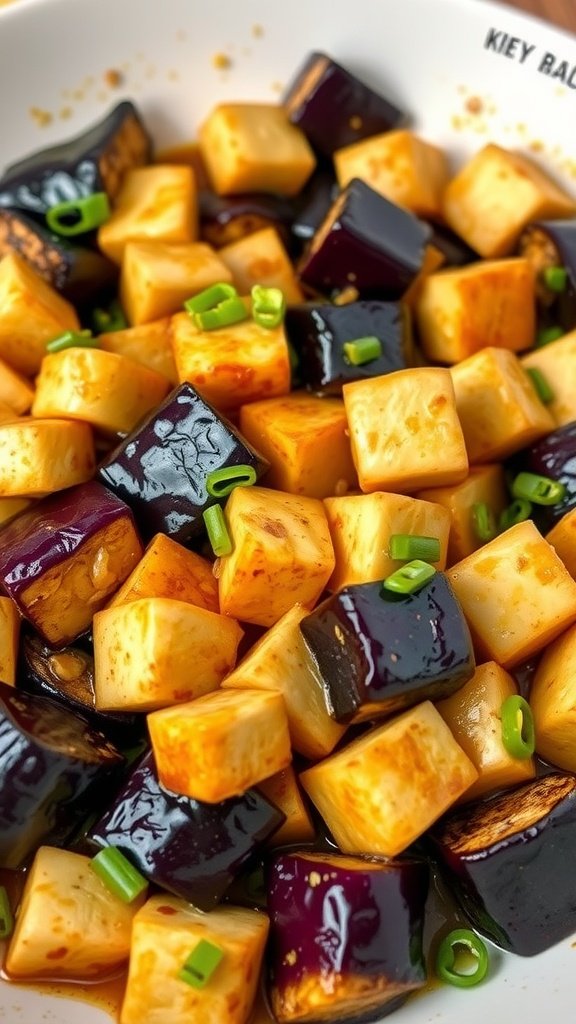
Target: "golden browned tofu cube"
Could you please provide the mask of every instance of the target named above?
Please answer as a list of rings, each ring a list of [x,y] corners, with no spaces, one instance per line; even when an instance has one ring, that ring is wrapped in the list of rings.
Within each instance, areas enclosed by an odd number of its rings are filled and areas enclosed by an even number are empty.
[[[388,549],[391,535],[404,534],[437,538],[440,544],[440,559],[434,565],[436,569],[444,570],[446,562],[450,524],[450,513],[438,504],[392,493],[377,492],[370,494],[326,498],[324,503],[336,559],[335,569],[327,587],[334,592],[351,585],[383,580],[404,563],[390,557]]]
[[[263,626],[271,626],[298,601],[310,609],[319,598],[334,568],[334,554],[324,508],[319,500],[258,487],[234,489],[226,505],[226,516],[233,545],[233,553],[221,559],[219,579],[220,610],[225,614]]]
[[[177,312],[186,299],[214,284],[233,280],[231,272],[215,251],[207,243],[197,242],[182,244],[152,242],[131,242],[126,245],[122,262],[120,293],[122,305],[131,324],[140,325]]]
[[[244,404],[288,394],[290,387],[290,367],[288,347],[282,324],[271,330],[260,326],[251,318],[233,325],[209,331],[200,331],[186,312],[173,316],[171,323],[173,349],[179,381],[191,383],[204,397],[220,411],[232,413]]]
[[[488,346],[451,368],[456,400],[456,407],[463,431],[470,463],[492,462],[504,459],[554,430],[554,420],[540,398],[532,382],[513,352]]]
[[[535,310],[534,271],[528,260],[520,258],[501,261],[483,261],[463,267],[444,270],[431,274],[424,280],[416,305],[416,319],[421,343],[425,354],[430,360],[450,364],[455,364],[487,346],[509,349],[514,352],[525,350],[533,346],[535,334]]]
[[[530,693],[530,704],[534,719],[537,753],[548,762],[567,771],[576,772],[576,627],[573,626],[552,643],[544,653],[536,671]]]
[[[98,335],[99,346],[106,351],[129,358],[164,376],[174,386],[178,381],[172,348],[169,316],[143,325]]]
[[[550,388],[553,396],[547,407],[556,427],[564,426],[576,419],[576,330],[553,342],[534,350],[523,356],[521,362],[524,370],[538,370]]]
[[[16,253],[9,253],[0,262],[0,357],[14,369],[27,376],[37,373],[45,353],[46,343],[67,330],[78,330],[80,326],[77,315],[72,305],[64,299],[49,285]]]
[[[216,689],[235,665],[238,645],[243,634],[241,628],[235,620],[181,601],[162,597],[151,597],[108,608],[96,614],[93,621],[96,707],[100,710],[148,711],[195,699]]]
[[[31,503],[31,499],[19,498],[0,498],[0,525],[4,525],[7,523],[22,511],[29,507]]]
[[[494,524],[497,525],[500,514],[508,504],[509,500],[503,467],[498,463],[471,467],[468,477],[460,484],[445,487],[424,489],[417,494],[420,499],[440,505],[449,511],[451,519],[448,547],[447,564],[452,565],[469,555],[480,547],[484,542],[477,534],[474,523],[473,510],[475,504],[486,504],[493,513]]]
[[[20,629],[20,615],[14,602],[9,597],[0,597],[0,680],[10,685],[15,685]]]
[[[334,161],[337,179],[341,188],[345,188],[353,178],[358,178],[393,202],[409,209],[420,216],[433,219],[441,216],[442,204],[442,195],[448,181],[448,163],[442,150],[417,136],[412,130],[400,129],[369,137],[334,152]]]
[[[179,243],[193,242],[198,232],[197,193],[194,172],[190,166],[157,164],[132,170],[125,175],[110,218],[98,230],[98,246],[112,261],[121,264],[127,242],[144,241]]]
[[[382,491],[413,492],[423,487],[459,483],[468,474],[468,462],[463,434],[456,410],[454,390],[449,371],[441,368],[424,367],[404,370],[344,385],[343,391],[353,456],[361,489],[365,492]]]
[[[448,575],[465,614],[481,656],[509,668],[539,652],[576,619],[576,584],[554,550],[541,535],[532,521],[528,520],[514,526],[451,568]]]
[[[89,858],[74,852],[44,846],[39,849],[27,878],[14,932],[7,951],[6,967],[10,975],[16,978],[52,978],[92,980],[121,968],[129,957],[132,922],[143,901],[142,896],[129,905],[112,894],[91,868]]]
[[[254,285],[281,288],[288,304],[301,303],[303,296],[291,261],[278,233],[274,227],[266,227],[219,249],[218,255],[230,271],[235,285],[240,294],[249,294]]]
[[[466,792],[464,797],[466,801],[479,798],[489,793],[525,782],[535,777],[536,771],[534,758],[521,759],[511,755],[503,744],[501,711],[504,700],[519,693],[513,677],[497,664],[491,661],[478,666],[474,675],[465,685],[450,697],[436,703],[436,708],[450,729],[455,739],[474,765],[478,773],[478,778]]]
[[[321,398],[305,392],[293,392],[285,397],[266,400],[245,405],[240,411],[240,428],[245,437],[263,454],[270,464],[266,479],[267,485],[287,492],[321,498],[354,489],[358,484],[347,431],[347,420],[343,401],[338,398]]]
[[[37,382],[37,387],[32,412],[35,417],[62,417],[81,420],[108,434],[129,433],[145,415],[157,406],[169,391],[169,383],[166,378],[152,370],[123,356],[101,350],[78,347],[45,356]]]
[[[38,419],[27,417],[0,424],[0,495],[4,497],[24,496],[37,497],[88,481],[93,476],[96,464],[92,431],[88,424],[62,419]]]
[[[267,915],[257,911],[228,905],[219,907],[207,914],[197,910],[189,903],[168,894],[161,894],[151,898],[137,914],[134,920],[128,981],[119,1024],[146,1024],[153,1021],[164,1024],[247,1024],[258,985],[269,925]],[[201,941],[208,942],[224,954],[206,986],[197,988],[178,978],[182,967]]]
[[[159,780],[169,790],[209,803],[218,803],[233,796],[241,795],[252,786],[287,767],[291,760],[290,740],[285,706],[281,694],[269,691],[245,690],[221,690],[187,703],[153,712],[148,717],[148,724]]]
[[[478,773],[433,705],[426,701],[364,735],[336,754],[305,771],[300,778],[305,790],[321,814],[342,852],[379,855],[393,857],[402,852],[424,832],[476,781]]]
[[[180,602],[184,601],[211,612],[219,612],[218,584],[208,561],[164,534],[158,533],[147,547],[142,558],[110,602],[109,607],[127,603],[144,598],[171,598]]]
[[[281,694],[284,699],[292,747],[309,760],[317,760],[331,753],[347,728],[331,718],[328,712],[321,679],[298,626],[309,611],[300,604],[295,604],[257,641],[237,667],[223,682],[223,688],[270,690]]]
[[[572,578],[576,580],[576,509],[572,509],[564,515],[561,520],[546,534],[546,541],[553,546]]]
[[[17,415],[22,415],[29,411],[34,397],[34,389],[29,380],[15,370],[6,362],[0,359],[0,402],[7,405]]]
[[[199,130],[200,151],[214,190],[219,194],[243,192],[268,192],[289,196],[297,195],[316,166],[316,159],[304,134],[289,122],[286,112],[280,105],[228,103],[215,106]]]
[[[488,144],[475,154],[451,181],[445,191],[443,201],[443,212],[448,225],[484,258],[504,257],[513,251],[520,232],[529,222],[541,219],[571,217],[576,211],[576,202],[562,190],[529,157],[494,144]]]
[[[296,775],[291,765],[283,770],[258,784],[258,788],[268,800],[272,803],[284,814],[286,819],[284,823],[274,834],[269,841],[269,845],[273,846],[312,842],[315,837],[315,830],[301,793]]]

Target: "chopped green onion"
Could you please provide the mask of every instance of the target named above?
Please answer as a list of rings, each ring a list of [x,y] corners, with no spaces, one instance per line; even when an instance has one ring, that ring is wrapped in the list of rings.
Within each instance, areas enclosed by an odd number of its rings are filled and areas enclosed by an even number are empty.
[[[128,324],[120,303],[115,299],[107,309],[101,308],[95,308],[92,312],[92,320],[94,331],[98,333],[110,333],[126,329]]]
[[[494,539],[497,533],[497,528],[493,511],[487,503],[482,502],[478,502],[473,504],[471,512],[473,529],[477,539],[484,543]]]
[[[536,340],[536,347],[543,347],[555,341],[564,336],[565,332],[560,326],[551,326],[542,329],[538,332]]]
[[[513,497],[524,499],[543,506],[551,506],[559,503],[564,499],[566,492],[566,486],[560,482],[547,477],[527,472],[521,472],[515,477],[511,489]]]
[[[532,506],[531,502],[524,499],[517,499],[504,509],[499,518],[499,529],[503,532],[516,525],[530,518],[532,511]]]
[[[487,948],[481,939],[472,931],[468,929],[454,929],[441,941],[436,958],[436,974],[443,981],[456,987],[466,988],[475,986],[483,980],[488,972],[489,960]]]
[[[209,540],[214,554],[218,557],[224,556],[230,554],[234,548],[227,527],[223,511],[219,504],[215,504],[204,510],[203,514],[203,518]]]
[[[148,882],[122,853],[118,848],[110,846],[103,849],[91,859],[90,866],[102,881],[110,892],[126,903],[131,903],[143,893],[148,888]]]
[[[415,559],[398,569],[383,581],[383,586],[385,590],[398,594],[409,595],[419,590],[435,575],[436,571],[431,565],[421,560]]]
[[[539,397],[543,404],[548,404],[554,400],[554,392],[545,377],[539,369],[535,368],[530,368],[526,371]]]
[[[557,293],[561,293],[565,291],[568,280],[568,274],[567,269],[563,266],[551,266],[544,269],[541,276],[545,287],[551,291]]]
[[[518,695],[512,695],[503,702],[501,709],[502,742],[507,752],[513,757],[524,760],[530,758],[535,752],[535,732],[533,716],[530,706],[524,698]]]
[[[214,330],[232,325],[247,320],[249,315],[243,300],[237,296],[233,296],[222,301],[213,308],[207,310],[193,315],[194,322],[199,330],[208,331]]]
[[[178,974],[178,978],[189,985],[197,989],[201,989],[205,987],[224,957],[224,952],[221,948],[205,939],[201,939],[190,954]]]
[[[14,921],[11,907],[7,891],[4,886],[0,886],[0,939],[7,939],[12,933],[14,925]]]
[[[259,326],[269,329],[274,329],[281,323],[284,316],[286,304],[284,295],[280,288],[255,285],[251,288],[252,310],[252,317]]]
[[[347,362],[354,366],[363,365],[378,358],[382,355],[382,345],[380,339],[375,336],[366,336],[344,343],[343,348],[344,357]]]
[[[257,477],[256,470],[252,466],[245,464],[224,467],[220,469],[212,471],[206,478],[206,491],[212,496],[218,498],[226,497],[238,486],[245,487],[252,486],[256,481]]]
[[[65,332],[48,342],[46,346],[46,351],[52,354],[60,352],[70,348],[80,347],[85,348],[95,348],[99,346],[98,340],[94,338],[90,330],[84,330],[78,331],[70,330]]]
[[[426,562],[435,562],[439,561],[441,553],[440,541],[434,537],[404,534],[395,534],[390,536],[389,545],[389,554],[392,559],[410,561],[414,559],[420,559]]]
[[[191,316],[198,313],[203,313],[216,308],[224,301],[228,299],[237,297],[237,289],[232,285],[226,282],[222,282],[205,289],[184,302],[184,307]]]
[[[107,194],[103,192],[97,192],[89,196],[76,199],[63,201],[50,208],[46,213],[46,223],[50,230],[59,235],[69,237],[85,233],[96,228],[108,220],[111,212]]]

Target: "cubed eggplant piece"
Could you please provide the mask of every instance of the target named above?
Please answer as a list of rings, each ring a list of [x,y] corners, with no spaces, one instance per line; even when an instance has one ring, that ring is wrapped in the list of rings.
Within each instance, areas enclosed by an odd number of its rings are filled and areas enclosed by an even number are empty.
[[[285,330],[288,339],[298,357],[300,380],[311,390],[322,395],[341,395],[343,384],[407,368],[413,363],[413,347],[410,315],[406,307],[400,303],[372,300],[348,303],[342,306],[310,303],[288,307],[285,318]],[[367,363],[355,366],[345,359],[343,346],[347,342],[367,336],[377,337],[381,343],[381,355]]]
[[[474,928],[501,947],[522,956],[532,956],[545,950],[576,931],[576,876],[573,865],[576,842],[576,775],[553,771],[521,787],[503,793],[488,801],[471,804],[445,818],[430,834],[435,854],[454,893]]]
[[[160,531],[179,541],[186,540],[203,530],[202,511],[217,501],[206,490],[206,478],[212,471],[233,465],[250,465],[259,477],[268,469],[268,463],[241,435],[227,419],[215,411],[190,384],[184,383],[172,391],[165,401],[126,438],[105,460],[99,471],[101,481],[131,506],[144,537],[148,539]]]
[[[0,867],[18,868],[40,844],[63,845],[81,821],[94,807],[115,781],[123,763],[122,755],[101,733],[90,726],[85,718],[75,715],[45,698],[27,694],[0,682]]]
[[[333,202],[337,197],[339,190],[333,171],[321,167],[314,174],[299,197],[297,210],[293,218],[291,229],[293,237],[302,245],[311,241],[315,233],[328,213]]]
[[[111,110],[103,120],[69,141],[37,152],[9,166],[0,180],[0,207],[20,210],[42,217],[52,207],[62,202],[77,199],[102,191],[106,192],[110,200],[115,199],[126,171],[150,162],[152,155],[151,140],[134,105],[128,101],[123,101]]]
[[[421,270],[426,246],[430,239],[431,229],[409,211],[394,204],[358,179],[353,179],[334,202],[300,262],[299,273],[303,283],[321,293],[329,295],[353,286],[362,298],[374,297],[392,300],[400,298]]]
[[[457,235],[444,225],[431,224],[432,233],[430,243],[443,254],[446,266],[460,267],[479,260],[478,254]]]
[[[566,333],[574,329],[576,325],[576,221],[572,220],[538,221],[525,228],[519,240],[519,254],[528,258],[534,267],[536,278],[536,294],[540,308],[543,313],[543,326],[553,326],[562,328]],[[559,291],[547,287],[545,272],[551,268],[562,268],[567,272],[566,286]]]
[[[278,1024],[323,1024],[357,1024],[376,1020],[398,1008],[410,992],[423,987],[427,978],[422,949],[424,909],[429,883],[427,863],[416,859],[382,860],[322,853],[297,852],[278,856],[269,867],[267,890],[271,927],[269,997]]]
[[[201,238],[216,249],[238,241],[242,238],[266,227],[275,227],[286,244],[290,238],[290,227],[294,214],[293,204],[287,198],[263,193],[249,193],[238,195],[222,196],[208,190],[203,190],[199,195],[200,230]]]
[[[438,571],[424,588],[398,600],[395,595],[386,596],[379,582],[352,585],[327,598],[299,624],[307,647],[319,670],[329,713],[338,721],[360,721],[387,716],[426,700],[442,699],[452,694],[474,675],[475,663],[470,633],[462,611],[446,576]]]
[[[385,132],[402,124],[406,119],[405,114],[387,99],[366,85],[349,71],[321,52],[313,52],[308,57],[288,87],[283,100],[284,106],[291,121],[304,132],[315,149],[329,157],[338,149],[375,134]]]
[[[241,796],[216,804],[207,804],[166,791],[158,782],[152,754],[147,754],[133,769],[124,786],[104,814],[89,831],[88,841],[97,847],[116,846],[153,883],[185,899],[204,911],[212,910],[220,901],[226,890],[254,853],[256,855],[285,819],[285,815],[256,790],[250,790]]]
[[[552,506],[538,506],[536,519],[544,532],[552,528],[567,512],[576,507],[576,420],[553,431],[522,453],[517,460],[518,466],[533,473],[551,478],[564,484],[566,490],[563,500]]]
[[[143,553],[130,508],[95,480],[43,498],[11,521],[0,533],[0,584],[47,643],[56,647],[65,646],[90,627],[93,616],[125,580]]]

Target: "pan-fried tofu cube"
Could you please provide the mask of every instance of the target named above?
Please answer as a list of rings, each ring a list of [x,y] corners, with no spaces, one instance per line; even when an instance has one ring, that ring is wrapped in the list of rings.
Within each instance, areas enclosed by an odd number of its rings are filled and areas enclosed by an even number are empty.
[[[343,735],[346,727],[336,722],[328,713],[321,680],[306,646],[298,624],[309,613],[301,604],[295,604],[256,643],[236,668],[223,682],[223,689],[253,689],[274,691],[283,695],[287,715],[291,743],[294,749],[311,760],[317,760],[330,754]]]
[[[348,437],[346,411],[340,398],[318,397],[307,392],[294,392],[285,397],[270,399],[245,405],[240,411],[240,428],[245,437],[263,454],[271,465],[265,480],[268,486],[291,493],[320,498],[353,489],[358,485]]]
[[[97,336],[100,347],[106,351],[121,355],[133,360],[164,376],[174,386],[178,381],[171,342],[170,325],[170,318],[166,317],[152,322],[118,331],[107,332]]]
[[[8,597],[0,597],[0,680],[10,685],[15,685],[20,629],[20,616],[16,604]]]
[[[98,246],[114,262],[121,264],[127,242],[140,241],[182,243],[195,241],[198,232],[197,191],[194,173],[191,166],[157,164],[132,170],[125,175],[110,218],[98,230]]]
[[[27,878],[14,932],[7,952],[6,969],[15,978],[52,978],[93,980],[123,966],[129,956],[132,922],[144,900],[143,896],[128,905],[111,893],[91,868],[89,858],[74,852],[44,846],[39,849]]]
[[[244,404],[288,394],[290,387],[290,365],[288,348],[283,325],[270,329],[260,326],[251,318],[230,326],[208,331],[200,331],[187,313],[179,313],[172,318],[171,327],[173,348],[179,381],[191,383],[203,397],[220,411],[231,413]]]
[[[147,711],[194,699],[215,690],[234,666],[242,630],[234,620],[178,600],[152,597],[144,598],[104,610],[96,614],[93,619],[96,705],[99,710]]]
[[[324,503],[336,558],[336,566],[328,585],[329,589],[335,592],[353,584],[372,582],[384,579],[404,563],[390,557],[388,549],[391,535],[406,534],[438,538],[440,545],[440,558],[434,565],[436,569],[444,570],[446,562],[450,524],[450,513],[438,504],[392,493],[376,492],[371,494],[326,498]]]
[[[234,547],[231,554],[221,559],[219,581],[220,610],[225,614],[263,626],[271,626],[298,601],[310,609],[320,596],[334,568],[334,554],[324,508],[319,500],[258,487],[234,489],[226,505],[226,518]]]
[[[72,305],[64,299],[48,284],[17,253],[9,253],[0,262],[0,357],[14,369],[27,376],[37,373],[45,353],[46,343],[67,330],[78,330],[80,326],[77,315]]]
[[[450,729],[455,739],[473,763],[478,772],[478,778],[466,792],[464,800],[473,800],[497,790],[520,784],[534,778],[536,773],[534,758],[519,759],[510,754],[503,743],[501,711],[504,700],[519,693],[516,684],[509,673],[492,661],[478,666],[474,675],[464,686],[451,696],[436,703],[436,708]]]
[[[12,519],[22,511],[29,507],[31,503],[31,499],[19,498],[0,498],[0,525],[5,525]]]
[[[92,432],[88,424],[62,419],[36,419],[27,417],[0,424],[0,495],[4,497],[25,496],[38,497],[85,482],[92,478],[95,470],[95,454]]]
[[[564,515],[561,520],[546,534],[546,541],[553,546],[572,578],[576,580],[576,509],[572,509]]]
[[[464,435],[468,456],[471,463],[498,461],[504,459],[554,430],[554,420],[540,398],[531,380],[513,352],[488,346],[450,369],[456,398],[456,407]]]
[[[508,504],[509,500],[503,467],[498,463],[471,467],[468,477],[461,483],[453,486],[426,489],[419,491],[417,496],[423,500],[440,505],[449,511],[451,519],[448,547],[447,564],[452,565],[466,557],[479,548],[484,542],[476,533],[473,515],[474,504],[486,504],[493,513],[495,526],[497,525],[500,514]]]
[[[109,603],[110,607],[149,597],[168,598],[186,602],[211,612],[219,612],[218,585],[208,561],[164,534],[158,533],[147,547],[142,558]]]
[[[425,355],[431,360],[454,365],[488,345],[517,352],[530,348],[535,340],[535,309],[534,270],[527,259],[518,258],[501,261],[485,261],[430,274],[423,282],[416,304],[416,319],[421,342]]]
[[[229,103],[215,106],[199,130],[200,151],[213,187],[218,194],[250,192],[268,192],[289,196],[297,195],[314,169],[317,161],[304,134],[290,122],[284,109],[280,105]]]
[[[361,489],[365,492],[386,491],[413,492],[423,487],[459,483],[468,474],[468,462],[462,429],[457,415],[453,385],[448,369],[424,367],[398,371],[389,374],[344,385],[343,394],[349,426],[353,457]]]
[[[217,803],[234,796],[241,795],[249,788],[288,766],[291,761],[290,742],[286,712],[283,699],[280,693],[251,690],[221,690],[188,703],[153,712],[148,717],[148,725],[159,779],[162,785],[174,792],[208,803]]]
[[[480,654],[506,668],[510,668],[537,653],[576,620],[576,584],[554,550],[541,535],[532,521],[528,520],[514,526],[451,568],[448,573],[457,597],[461,604]]]
[[[553,397],[546,406],[557,428],[576,420],[576,329],[557,340],[530,352],[521,359],[524,370],[536,370],[540,372],[551,389]]]
[[[548,647],[544,653],[536,671],[530,693],[530,704],[534,719],[537,753],[548,762],[567,771],[576,772],[576,627],[572,626]]]
[[[484,258],[503,257],[511,253],[523,228],[532,221],[574,216],[576,205],[573,199],[556,185],[551,178],[526,156],[494,144],[488,144],[478,152],[471,159],[450,182],[444,194],[443,211],[448,225]]]
[[[217,254],[232,274],[234,284],[240,294],[249,294],[254,285],[280,288],[288,304],[294,304],[302,301],[302,293],[291,262],[277,230],[273,227],[266,227],[219,249]]]
[[[170,895],[153,896],[138,913],[134,921],[128,983],[120,1017],[120,1024],[206,1024],[247,1024],[257,989],[269,925],[268,916],[257,911],[226,905],[207,914],[197,910],[189,903]],[[179,979],[179,971],[201,941],[208,942],[223,952],[223,957],[206,985],[199,989]]]
[[[285,822],[273,835],[268,842],[271,846],[285,845],[311,842],[315,837],[315,830],[308,811],[304,802],[293,767],[291,765],[283,770],[258,784],[259,791],[285,815]]]
[[[138,326],[179,311],[186,299],[219,282],[230,282],[232,278],[231,272],[211,247],[203,242],[193,242],[185,244],[134,241],[127,244],[124,251],[120,284],[120,294],[122,305],[131,324]]]
[[[379,855],[393,857],[402,852],[463,795],[477,778],[478,772],[457,742],[433,704],[426,701],[364,735],[338,753],[307,770],[300,777],[305,790],[323,817],[342,852]]]
[[[21,374],[17,372],[6,362],[0,359],[0,402],[10,407],[16,415],[22,415],[29,411],[34,395],[34,389],[30,382]]]
[[[337,179],[341,188],[345,188],[353,178],[359,178],[393,202],[409,209],[421,217],[434,219],[441,216],[441,207],[442,194],[448,181],[448,167],[446,157],[442,150],[420,138],[411,130],[401,129],[369,137],[334,152],[334,161]]]

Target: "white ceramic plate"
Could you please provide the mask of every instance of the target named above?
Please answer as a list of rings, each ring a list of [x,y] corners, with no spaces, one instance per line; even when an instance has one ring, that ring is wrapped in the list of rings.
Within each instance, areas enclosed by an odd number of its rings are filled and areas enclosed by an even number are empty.
[[[321,48],[383,90],[411,114],[423,135],[448,149],[456,162],[490,139],[532,153],[576,191],[576,40],[535,20],[483,0],[291,0],[286,6],[266,0],[24,0],[0,11],[0,165],[82,129],[124,95],[138,102],[160,145],[192,138],[198,121],[215,101],[234,98],[276,100],[280,89],[309,50]],[[576,943],[569,940],[531,960],[496,954],[491,978],[477,990],[438,989],[411,1002],[389,1019],[400,1024],[484,1024],[488,1019],[500,1024],[511,1019],[531,1024],[572,1020]],[[101,1024],[110,1018],[81,1003],[49,998],[0,983],[0,1020],[9,1024]],[[111,89],[103,78],[108,68],[123,72],[123,88]],[[227,72],[213,66],[215,54],[226,54],[232,62]]]

